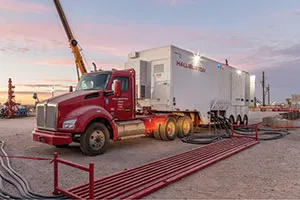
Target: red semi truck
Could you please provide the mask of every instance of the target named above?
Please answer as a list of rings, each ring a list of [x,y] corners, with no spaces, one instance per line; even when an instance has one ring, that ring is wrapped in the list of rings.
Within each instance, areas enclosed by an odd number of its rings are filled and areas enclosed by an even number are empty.
[[[136,105],[135,94],[135,69],[127,69],[123,70],[101,71],[89,73],[83,76],[78,84],[76,91],[55,97],[48,100],[37,105],[37,126],[33,132],[33,140],[60,147],[66,146],[73,142],[79,142],[81,150],[84,154],[92,156],[102,153],[106,150],[110,140],[119,140],[130,137],[154,134],[155,138],[165,140],[173,140],[177,135],[181,137],[189,135],[192,131],[193,126],[191,118],[185,115],[181,116],[170,113],[166,114],[147,114],[139,115],[135,109]]]

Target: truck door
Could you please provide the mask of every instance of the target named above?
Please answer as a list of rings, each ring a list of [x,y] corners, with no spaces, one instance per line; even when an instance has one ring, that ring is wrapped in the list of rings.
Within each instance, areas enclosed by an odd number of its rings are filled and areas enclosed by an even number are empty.
[[[118,79],[121,83],[121,96],[116,98],[117,97],[111,96],[107,97],[106,102],[106,107],[109,112],[113,115],[115,119],[120,120],[128,120],[134,118],[134,114],[133,103],[134,101],[132,91],[133,87],[132,89],[133,84],[131,84],[132,80],[132,77],[126,76],[114,76],[112,81],[110,84],[112,90],[114,87],[114,82]]]

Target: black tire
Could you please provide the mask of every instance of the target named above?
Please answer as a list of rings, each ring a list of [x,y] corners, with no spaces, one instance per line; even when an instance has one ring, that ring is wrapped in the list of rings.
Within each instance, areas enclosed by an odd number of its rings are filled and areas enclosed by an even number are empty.
[[[232,124],[235,124],[234,116],[232,115],[230,115],[229,120]]]
[[[193,131],[193,125],[192,121],[189,117],[185,116],[181,117],[180,117],[177,122],[177,135],[180,139],[181,138],[191,135],[191,134]],[[187,128],[183,126],[188,125],[188,130],[184,129]]]
[[[238,125],[242,124],[242,119],[240,115],[238,115],[236,122],[237,126]]]
[[[84,133],[80,138],[80,148],[83,154],[90,156],[93,156],[104,153],[107,148],[108,147],[110,138],[109,131],[105,125],[99,122],[95,122],[88,127]]]
[[[169,117],[166,121],[165,123],[160,126],[160,135],[161,139],[166,141],[170,140],[174,140],[175,139],[177,134],[176,121],[173,117]]]
[[[244,125],[248,125],[248,116],[246,115],[244,115],[243,119],[243,123]]]
[[[69,146],[69,144],[65,144],[61,145],[54,145],[58,148],[65,148]]]
[[[160,128],[161,124],[156,124],[156,129],[154,133],[154,135],[155,139],[159,140],[163,140],[162,139],[160,136]]]

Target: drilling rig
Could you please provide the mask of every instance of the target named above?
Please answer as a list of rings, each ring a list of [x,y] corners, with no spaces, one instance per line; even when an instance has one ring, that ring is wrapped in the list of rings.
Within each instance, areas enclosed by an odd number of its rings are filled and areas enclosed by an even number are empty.
[[[8,99],[6,103],[4,103],[4,107],[0,109],[0,116],[4,118],[12,118],[18,116],[28,116],[28,112],[26,108],[15,102],[15,96],[14,91],[15,87],[12,83],[11,77],[10,79],[9,77],[8,84]]]

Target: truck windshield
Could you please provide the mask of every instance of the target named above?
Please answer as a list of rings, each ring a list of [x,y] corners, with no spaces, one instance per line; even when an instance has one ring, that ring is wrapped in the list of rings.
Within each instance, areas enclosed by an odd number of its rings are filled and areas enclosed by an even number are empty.
[[[76,90],[104,90],[106,87],[109,81],[110,74],[108,73],[102,73],[100,74],[88,74],[83,76],[78,84],[76,88]]]

